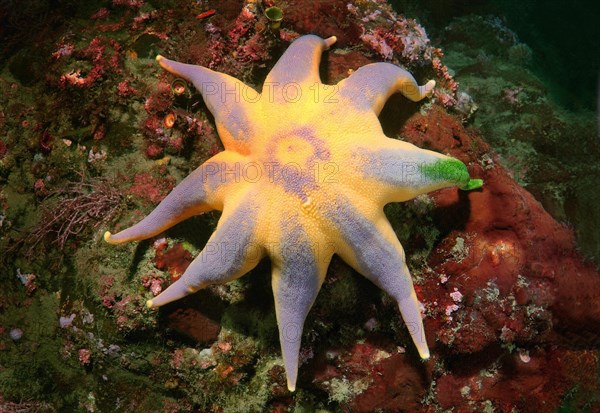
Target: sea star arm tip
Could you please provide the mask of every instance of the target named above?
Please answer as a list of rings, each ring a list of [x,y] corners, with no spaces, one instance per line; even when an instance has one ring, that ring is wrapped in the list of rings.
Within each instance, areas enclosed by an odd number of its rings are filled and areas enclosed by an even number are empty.
[[[231,141],[244,141],[247,135],[252,135],[253,125],[251,120],[252,102],[257,102],[261,96],[251,87],[231,76],[201,66],[183,63],[167,59],[159,55],[156,60],[162,68],[193,83],[195,87],[201,94],[207,107],[214,116],[220,136],[226,148],[231,145]]]
[[[108,243],[111,243],[111,232],[106,230],[103,236],[104,241]]]
[[[214,178],[215,170],[219,168],[218,163],[215,167],[215,162],[208,161],[188,176],[167,195],[154,210],[141,221],[134,225],[116,234],[106,231],[103,239],[110,244],[115,244],[146,239],[161,233],[178,223],[192,216],[209,211],[213,209],[210,201],[214,201],[212,194],[221,183],[218,176]]]
[[[357,169],[361,171],[365,178],[374,180],[378,186],[375,192],[380,194],[384,203],[393,202],[403,202],[422,194],[446,187],[457,186],[464,190],[478,189],[484,182],[480,179],[471,179],[466,165],[459,160],[433,151],[421,149],[409,143],[393,139],[387,139],[383,145],[376,149],[364,147],[359,148],[354,151],[354,158],[357,163]]]
[[[431,96],[436,85],[436,81],[434,80],[429,80],[425,85],[421,86],[419,86],[419,92],[418,96],[422,97],[416,101],[419,101],[426,97],[431,97]]]
[[[339,83],[340,96],[346,99],[349,104],[360,110],[373,110],[378,116],[385,103],[392,94],[399,93],[412,101],[417,102],[431,95],[436,83],[433,79],[420,87],[409,71],[390,63],[380,62],[367,65],[360,68],[347,78]]]
[[[326,45],[327,48],[329,48],[334,44],[336,43],[337,39],[337,37],[335,36],[331,36],[331,37],[324,39],[324,41]]]
[[[187,274],[186,279],[181,278],[177,281],[169,286],[166,290],[153,299],[147,301],[146,304],[148,308],[152,309],[160,307],[171,302],[176,301],[199,290],[201,287],[196,288],[192,288],[187,285],[187,278],[191,278],[191,274]]]
[[[398,300],[399,309],[405,324],[411,336],[413,342],[418,352],[421,359],[426,360],[430,358],[430,352],[426,341],[421,312],[421,306],[412,286],[412,281],[410,288],[413,290],[410,295],[406,298]],[[404,264],[404,272],[410,277],[408,270]]]
[[[225,210],[222,215],[217,228],[202,251],[192,262],[181,277],[155,298],[151,300],[151,307],[155,308],[180,299],[208,286],[215,284],[222,284],[238,278],[245,274],[258,264],[263,256],[262,248],[253,241],[257,215],[256,209],[248,205],[243,205],[231,212]]]
[[[180,222],[192,216],[201,214],[215,209],[221,210],[223,206],[224,192],[233,183],[240,180],[240,172],[235,170],[244,162],[245,158],[235,152],[226,150],[216,155],[197,168],[177,185],[159,204],[155,209],[140,222],[116,234],[106,231],[103,239],[110,244],[115,244],[146,239],[159,234],[165,231]]]
[[[366,218],[347,201],[341,200],[337,203],[338,209],[333,213],[329,217],[341,231],[341,238],[343,245],[339,252],[342,259],[348,263],[360,273],[397,301],[399,310],[414,343],[421,357],[428,358],[429,352],[421,316],[420,304],[417,298],[409,271],[405,263],[404,252],[402,247],[385,216]]]
[[[264,82],[265,86],[283,86],[282,88],[289,84],[304,84],[312,88],[316,84],[321,82],[319,71],[319,66],[323,52],[328,49],[336,42],[337,38],[333,36],[323,39],[315,35],[306,35],[300,37],[293,42],[279,59],[268,75]]]
[[[291,224],[286,226],[282,240],[272,258],[273,266],[272,286],[274,295],[280,342],[286,375],[288,389],[293,392],[296,386],[301,340],[305,319],[316,298],[325,277],[330,258],[329,254],[324,251],[317,251],[318,247],[310,240],[302,227]]]
[[[296,384],[303,327],[307,315],[319,291],[321,284],[318,274],[305,267],[307,263],[302,263],[302,265],[285,267],[280,270],[274,268],[273,275],[273,290],[275,301],[275,306],[278,324],[280,344],[286,373],[287,384],[290,391],[294,391]],[[302,269],[310,271],[303,274]]]

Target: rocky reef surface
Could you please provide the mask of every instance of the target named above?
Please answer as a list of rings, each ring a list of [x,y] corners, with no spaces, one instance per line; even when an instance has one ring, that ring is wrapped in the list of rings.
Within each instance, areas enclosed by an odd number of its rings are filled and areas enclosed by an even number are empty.
[[[532,51],[495,17],[463,16],[448,23],[433,42],[422,25],[378,0],[321,0],[286,2],[249,0],[176,2],[132,0],[47,2],[28,0],[0,12],[0,250],[0,412],[344,412],[600,412],[600,274],[590,257],[599,257],[597,191],[592,191],[599,152],[593,115],[566,113],[551,102],[546,86],[528,69]],[[104,229],[126,227],[143,217],[186,175],[222,148],[211,117],[198,92],[157,68],[155,54],[203,65],[257,85],[293,39],[304,33],[338,37],[338,45],[323,58],[323,79],[333,84],[369,62],[387,61],[406,66],[420,82],[434,77],[439,85],[430,102],[416,104],[394,95],[380,116],[386,135],[457,157],[486,182],[483,190],[466,193],[449,188],[385,210],[405,250],[423,312],[432,359],[421,363],[392,299],[335,258],[305,327],[297,392],[288,393],[279,349],[268,262],[260,264],[249,276],[223,286],[212,287],[157,312],[146,310],[144,303],[179,277],[213,232],[219,214],[201,215],[150,241],[116,247],[101,242]],[[284,11],[279,30],[263,13],[271,5]]]

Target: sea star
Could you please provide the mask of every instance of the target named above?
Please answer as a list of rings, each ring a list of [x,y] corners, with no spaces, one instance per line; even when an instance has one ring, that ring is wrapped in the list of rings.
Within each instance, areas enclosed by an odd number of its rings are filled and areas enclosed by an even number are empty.
[[[222,210],[218,226],[205,247],[178,280],[147,304],[150,308],[159,307],[213,284],[225,283],[241,277],[268,255],[272,264],[272,282],[281,348],[289,390],[294,391],[296,384],[301,336],[306,317],[324,280],[331,257],[335,254],[395,299],[420,356],[427,360],[429,353],[424,334],[419,303],[405,262],[403,249],[383,211],[384,204],[407,200],[436,189],[453,186],[469,189],[481,186],[481,180],[470,179],[466,166],[458,160],[385,136],[377,117],[389,96],[397,92],[416,102],[431,94],[435,81],[419,86],[410,73],[393,64],[377,63],[364,66],[334,86],[322,84],[319,75],[320,55],[336,41],[335,36],[326,39],[306,34],[293,42],[266,77],[261,94],[231,76],[198,66],[171,61],[159,55],[156,60],[164,69],[193,83],[213,115],[225,150],[211,158],[189,175],[141,222],[114,235],[107,231],[104,237],[107,242],[115,244],[153,237],[185,219],[211,210]]]

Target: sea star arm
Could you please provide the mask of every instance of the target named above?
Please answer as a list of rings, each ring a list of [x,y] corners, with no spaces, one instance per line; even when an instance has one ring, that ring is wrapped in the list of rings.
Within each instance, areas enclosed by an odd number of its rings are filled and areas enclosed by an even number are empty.
[[[291,84],[305,84],[310,86],[321,82],[319,74],[319,66],[322,53],[335,43],[337,37],[333,36],[326,39],[323,39],[315,35],[306,35],[297,39],[291,44],[278,61],[268,75],[264,83],[263,92],[263,96],[265,93],[265,88],[273,88],[278,87],[278,90],[285,90],[286,85]],[[307,89],[302,93],[308,93]]]
[[[173,189],[153,211],[140,222],[116,234],[112,234],[107,231],[104,235],[105,241],[111,244],[115,244],[146,239],[159,234],[187,218],[215,209],[222,209],[221,196],[218,192],[232,180],[236,180],[235,171],[242,157],[232,151],[225,151],[218,154],[200,166]]]
[[[273,268],[272,283],[281,349],[286,373],[288,390],[294,391],[296,384],[301,340],[305,319],[316,298],[325,277],[331,254],[318,248],[324,245],[314,245],[299,226],[286,232],[282,240],[273,251],[272,264]]]
[[[439,153],[418,148],[410,143],[388,138],[378,149],[360,148],[354,151],[353,157],[357,164],[357,168],[369,184],[365,184],[364,189],[372,194],[379,194],[383,203],[406,201],[422,194],[446,187],[457,186],[462,189],[467,190],[478,188],[484,183],[478,179],[471,179],[466,166],[459,160]]]
[[[155,58],[162,68],[193,83],[195,87],[201,94],[207,107],[214,116],[220,137],[226,147],[235,146],[237,142],[243,142],[252,135],[253,127],[251,105],[261,99],[260,95],[254,89],[235,78],[228,75],[211,70],[205,67],[177,62],[159,55]]]
[[[250,202],[237,208],[231,213],[224,211],[217,228],[202,251],[194,260],[179,279],[155,298],[146,302],[149,308],[159,307],[182,298],[210,285],[226,283],[242,276],[255,267],[264,255],[264,251],[254,240],[257,217],[257,209]]]
[[[371,109],[378,116],[385,103],[391,95],[398,92],[413,101],[417,102],[430,95],[435,85],[435,81],[431,80],[421,87],[409,72],[393,64],[380,62],[367,65],[360,68],[347,78],[338,83],[340,97],[359,110],[363,111]]]
[[[420,305],[415,292],[410,274],[405,262],[404,251],[388,221],[382,211],[368,218],[362,214],[358,206],[353,207],[348,199],[339,196],[329,217],[339,229],[341,242],[338,253],[343,260],[368,279],[396,300],[401,314],[421,358],[429,359],[429,350],[425,338],[424,330],[420,312]]]

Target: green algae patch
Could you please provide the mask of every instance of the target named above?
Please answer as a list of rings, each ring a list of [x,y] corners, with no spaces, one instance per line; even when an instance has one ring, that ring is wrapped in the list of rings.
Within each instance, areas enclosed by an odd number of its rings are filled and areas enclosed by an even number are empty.
[[[468,191],[476,189],[483,187],[483,180],[481,179],[469,179],[469,182],[465,185],[460,188],[461,190]]]
[[[459,183],[462,190],[468,191],[480,188],[483,186],[483,180],[479,179],[470,179],[469,173],[464,163],[456,159],[451,158],[440,160],[432,164],[425,164],[419,165],[419,171],[425,176],[435,182],[443,181]]]
[[[419,171],[428,178],[434,181],[444,181],[462,183],[467,183],[470,178],[466,166],[460,161],[456,159],[443,159],[431,164],[425,164],[419,165]]]

